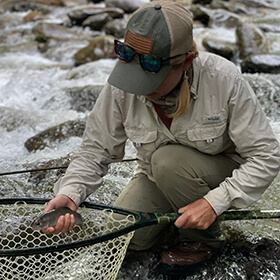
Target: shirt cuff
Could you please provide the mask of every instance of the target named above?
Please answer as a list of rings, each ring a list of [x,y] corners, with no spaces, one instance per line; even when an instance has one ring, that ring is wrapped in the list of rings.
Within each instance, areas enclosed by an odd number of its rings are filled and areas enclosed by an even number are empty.
[[[60,195],[64,195],[68,197],[78,206],[86,199],[86,196],[85,187],[81,185],[69,185],[59,189],[60,190],[56,193],[55,194],[56,196]]]
[[[208,192],[204,197],[204,199],[206,199],[212,207],[218,216],[222,214],[224,211],[228,210],[231,206],[231,204],[229,196],[227,191],[226,188],[221,185],[220,186]]]

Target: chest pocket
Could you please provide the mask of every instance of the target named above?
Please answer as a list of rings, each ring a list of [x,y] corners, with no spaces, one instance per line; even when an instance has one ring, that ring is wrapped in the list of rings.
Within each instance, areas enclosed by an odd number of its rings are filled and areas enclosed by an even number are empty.
[[[188,130],[187,133],[189,140],[194,143],[194,145],[199,151],[210,154],[216,154],[221,152],[225,150],[228,146],[230,142],[229,136],[226,132],[227,128],[227,124],[226,122],[219,125],[208,127],[200,127]]]
[[[137,128],[133,129],[129,128],[125,128],[126,133],[128,138],[133,142],[133,144],[137,151],[137,158],[145,162],[150,162],[151,158],[151,156],[154,152],[156,149],[157,131],[149,131],[145,129]]]

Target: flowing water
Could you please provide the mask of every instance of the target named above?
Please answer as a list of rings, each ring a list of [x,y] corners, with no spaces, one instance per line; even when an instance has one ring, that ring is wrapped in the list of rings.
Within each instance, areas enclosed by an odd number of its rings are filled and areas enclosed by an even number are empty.
[[[72,57],[77,50],[87,45],[87,41],[79,40],[74,46],[68,43],[63,44],[51,54],[40,53],[35,43],[29,44],[35,22],[23,23],[22,19],[28,12],[6,13],[9,17],[13,17],[12,23],[0,30],[0,88],[0,173],[31,168],[52,160],[59,160],[73,154],[81,143],[81,137],[74,136],[35,152],[29,152],[24,145],[26,140],[44,130],[69,120],[85,119],[90,111],[79,112],[73,109],[68,92],[72,88],[91,86],[102,86],[106,81],[115,63],[115,59],[103,59],[75,67]],[[222,254],[214,263],[191,276],[178,277],[173,279],[268,279],[275,280],[280,279],[279,244],[280,240],[280,229],[279,220],[269,221],[227,222],[223,224],[224,232],[230,242],[225,248]],[[53,184],[61,174],[57,170],[43,173],[39,176],[29,173],[0,176],[0,197],[53,197],[52,188]],[[251,82],[277,136],[280,142],[280,91],[279,74],[245,74],[246,78]],[[162,246],[154,250],[136,254],[129,252],[117,279],[167,279],[156,270]],[[132,176],[136,163],[131,161],[123,163],[112,164],[101,188],[90,197],[91,201],[111,204],[122,190]],[[251,208],[274,209],[279,209],[280,188],[280,177],[279,175],[262,198]],[[197,26],[194,32],[196,41],[201,48],[201,39],[206,36],[225,37],[235,42],[235,31],[221,28],[213,29]],[[62,23],[65,19],[69,8],[58,8],[48,15],[48,23]],[[128,143],[127,150],[127,157],[134,157],[134,151]],[[87,34],[91,35],[91,30],[85,30]]]

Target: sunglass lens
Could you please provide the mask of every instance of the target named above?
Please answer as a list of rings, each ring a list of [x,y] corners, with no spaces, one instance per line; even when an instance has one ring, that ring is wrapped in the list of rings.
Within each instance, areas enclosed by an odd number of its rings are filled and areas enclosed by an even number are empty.
[[[148,55],[141,55],[140,58],[140,62],[143,69],[149,72],[151,72],[158,73],[161,68],[161,60],[158,58]]]
[[[122,61],[127,62],[133,61],[132,60],[134,56],[134,51],[130,47],[125,45],[120,42],[115,42],[115,49],[116,53]]]

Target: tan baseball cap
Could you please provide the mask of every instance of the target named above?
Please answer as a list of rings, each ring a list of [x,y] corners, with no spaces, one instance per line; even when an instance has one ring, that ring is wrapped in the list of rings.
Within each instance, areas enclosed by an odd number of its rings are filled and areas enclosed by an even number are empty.
[[[154,1],[144,5],[134,13],[128,22],[125,33],[125,43],[131,47],[136,51],[143,54],[149,54],[161,58],[167,58],[187,53],[193,47],[193,32],[192,34],[193,24],[190,13],[181,4],[170,1]],[[126,63],[118,60],[108,80],[110,84],[124,91],[138,95],[146,95],[152,92],[159,87],[171,69],[174,61],[170,60],[167,64],[164,64],[158,73],[152,73],[144,71],[139,63],[139,59],[136,55],[132,62]]]

